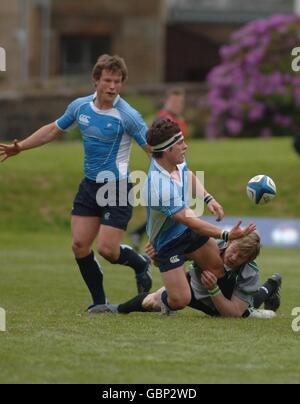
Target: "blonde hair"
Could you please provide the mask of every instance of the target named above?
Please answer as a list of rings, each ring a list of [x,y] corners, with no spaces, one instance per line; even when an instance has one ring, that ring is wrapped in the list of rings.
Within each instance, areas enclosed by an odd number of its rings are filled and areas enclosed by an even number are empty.
[[[115,73],[120,72],[122,75],[122,82],[126,81],[128,77],[128,72],[126,64],[123,58],[122,58],[117,55],[112,56],[110,55],[105,54],[101,56],[100,56],[97,61],[94,67],[92,72],[92,76],[94,80],[99,80],[102,74],[103,70],[107,70],[112,72]]]
[[[233,241],[239,250],[240,254],[247,259],[247,263],[255,260],[259,255],[262,247],[261,242],[261,238],[258,232],[255,231],[242,238]]]

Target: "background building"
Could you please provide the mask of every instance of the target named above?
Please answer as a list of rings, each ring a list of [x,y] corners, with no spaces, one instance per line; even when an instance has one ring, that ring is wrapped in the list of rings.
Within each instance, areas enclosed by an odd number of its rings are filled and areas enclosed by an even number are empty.
[[[161,103],[167,86],[174,82],[181,82],[187,88],[187,101],[188,107],[194,108],[199,95],[206,91],[205,80],[208,72],[219,63],[219,47],[228,41],[232,32],[248,21],[274,14],[289,14],[300,11],[300,0],[270,0],[262,1],[254,0],[250,3],[242,0],[153,0],[149,1],[133,0],[90,0],[85,3],[80,0],[1,0],[0,21],[0,46],[6,50],[6,72],[0,72],[0,109],[3,114],[0,123],[0,137],[5,138],[23,136],[60,115],[70,100],[92,91],[90,72],[98,56],[103,53],[119,54],[125,58],[129,69],[128,91],[150,96],[156,107]],[[200,113],[194,110],[191,115],[190,120]]]
[[[17,88],[29,81],[45,81],[59,77],[76,82],[85,81],[98,55],[105,52],[122,54],[128,64],[131,84],[151,84],[166,81],[203,81],[208,71],[219,62],[218,51],[220,45],[227,41],[232,31],[242,24],[254,19],[278,13],[293,13],[299,2],[295,0],[273,0],[248,2],[240,0],[153,0],[149,1],[131,0],[90,0],[85,3],[80,0],[2,0],[0,15],[0,45],[7,50],[7,73],[1,76],[1,82]]]
[[[290,0],[254,0],[250,2],[241,0],[167,0],[168,10],[168,17],[166,31],[166,62],[165,79],[168,81],[203,81],[211,68],[220,63],[218,51],[221,45],[227,42],[232,32],[242,25],[252,20],[267,17],[273,14],[293,14],[296,10],[298,1]]]
[[[0,46],[6,49],[8,68],[3,80],[10,84],[21,84],[30,80],[47,80],[54,77],[80,76],[86,80],[97,57],[103,53],[116,53],[121,55],[126,59],[130,72],[130,83],[162,81],[164,77],[164,65],[165,5],[165,0],[140,1],[136,0],[90,0],[85,3],[79,0],[2,0],[0,15]]]

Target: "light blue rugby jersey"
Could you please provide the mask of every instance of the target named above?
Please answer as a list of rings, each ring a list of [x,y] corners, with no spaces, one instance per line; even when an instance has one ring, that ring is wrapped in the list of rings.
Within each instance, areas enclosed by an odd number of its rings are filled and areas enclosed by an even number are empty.
[[[77,99],[70,104],[63,116],[56,121],[56,126],[63,131],[67,131],[78,125],[82,135],[85,155],[84,160],[84,173],[87,178],[93,181],[101,182],[101,178],[110,180],[126,178],[129,174],[128,168],[132,139],[133,137],[141,147],[147,145],[146,138],[147,127],[140,114],[134,109],[123,99],[118,95],[111,110],[100,110],[94,104],[95,94],[89,96]]]
[[[172,217],[181,210],[189,207],[188,176],[189,171],[186,163],[177,166],[181,176],[181,183],[172,178],[170,174],[164,169],[153,159],[148,174],[148,178],[144,190],[144,197],[147,207],[147,232],[150,239],[158,253],[163,246],[182,235],[188,228],[188,227],[180,223],[173,221]]]

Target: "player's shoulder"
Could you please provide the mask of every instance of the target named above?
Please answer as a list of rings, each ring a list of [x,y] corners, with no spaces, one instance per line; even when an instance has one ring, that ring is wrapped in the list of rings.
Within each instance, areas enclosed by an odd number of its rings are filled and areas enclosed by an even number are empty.
[[[177,165],[179,171],[184,172],[188,172],[189,170],[188,165],[186,161],[185,161],[181,164]]]
[[[260,271],[258,266],[256,262],[257,261],[252,261],[248,263],[247,263],[245,267],[250,271],[252,272],[259,273]]]
[[[244,279],[256,278],[259,277],[260,270],[256,262],[254,261],[248,263],[243,266],[241,271],[240,272],[241,277]]]
[[[153,183],[153,182],[159,181],[159,179],[163,174],[164,176],[164,171],[154,159],[152,159],[150,164],[148,174],[148,178],[149,182]]]
[[[141,117],[141,114],[133,107],[123,98],[119,96],[114,106],[121,114],[123,114],[125,118],[130,119],[130,118],[133,119],[140,117]]]
[[[77,98],[70,103],[69,107],[75,110],[76,110],[80,107],[86,104],[88,104],[93,101],[94,97],[94,94],[93,94],[86,96]]]
[[[170,187],[170,175],[154,160],[156,159],[152,159],[151,162],[148,173],[148,183],[151,189],[162,190],[167,187]]]

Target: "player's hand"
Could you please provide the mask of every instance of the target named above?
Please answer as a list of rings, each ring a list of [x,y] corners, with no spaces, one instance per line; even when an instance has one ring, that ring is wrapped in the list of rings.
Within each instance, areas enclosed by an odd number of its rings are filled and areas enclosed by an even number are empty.
[[[217,284],[217,280],[216,276],[212,273],[208,271],[204,271],[201,276],[201,280],[202,284],[206,289],[210,290],[214,288]]]
[[[223,220],[224,216],[225,216],[223,207],[215,200],[214,199],[210,201],[207,206],[208,206],[209,211],[216,217],[216,221],[219,222],[222,220]]]
[[[11,144],[10,145],[0,144],[0,161],[3,162],[9,158],[13,156],[18,155],[21,151],[21,149],[19,145],[17,140],[13,140],[15,141]]]
[[[154,262],[157,255],[157,253],[152,243],[149,242],[146,246],[145,249],[146,254],[147,254]]]
[[[237,239],[242,238],[248,235],[256,230],[256,226],[255,224],[251,224],[247,226],[247,227],[243,229],[240,227],[242,223],[242,221],[239,221],[233,228],[229,233],[229,240],[233,240]]]

